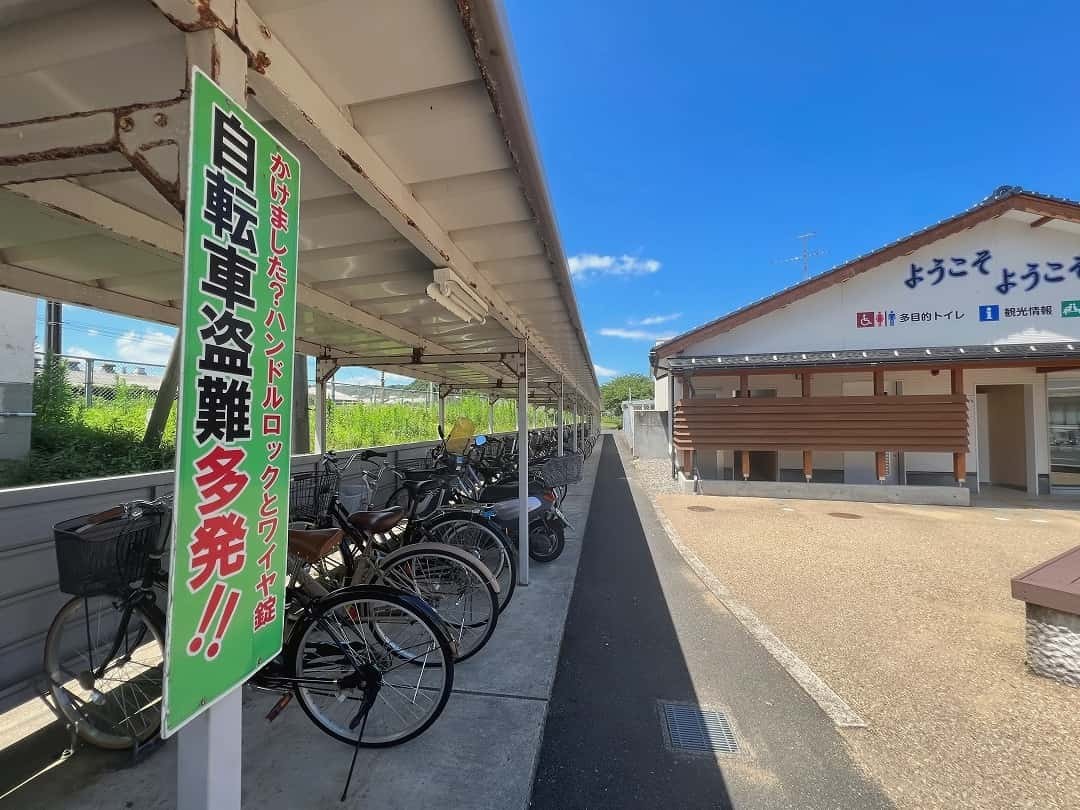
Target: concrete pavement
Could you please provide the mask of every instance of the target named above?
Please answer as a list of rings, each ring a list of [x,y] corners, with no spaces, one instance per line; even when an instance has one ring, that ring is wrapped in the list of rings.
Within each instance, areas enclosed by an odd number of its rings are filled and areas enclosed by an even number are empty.
[[[269,725],[264,718],[277,695],[245,690],[243,724],[243,805],[264,810],[339,807],[389,810],[431,807],[507,810],[526,807],[557,664],[563,628],[578,565],[599,455],[599,450],[585,464],[584,480],[571,488],[562,508],[576,530],[568,533],[566,549],[560,559],[548,564],[532,563],[530,586],[519,587],[511,604],[501,616],[493,639],[481,653],[455,668],[454,693],[437,722],[424,735],[401,747],[361,751],[347,803],[338,803],[353,750],[319,732],[295,703]],[[69,736],[54,722],[20,739],[0,734],[0,783],[0,807],[95,810],[111,808],[173,808],[176,800],[176,744],[170,740],[133,767],[129,755],[109,753],[81,745],[73,757],[58,762]],[[17,722],[32,726],[31,715],[42,710],[39,703],[25,705]],[[16,714],[0,715],[5,725],[14,728]]]

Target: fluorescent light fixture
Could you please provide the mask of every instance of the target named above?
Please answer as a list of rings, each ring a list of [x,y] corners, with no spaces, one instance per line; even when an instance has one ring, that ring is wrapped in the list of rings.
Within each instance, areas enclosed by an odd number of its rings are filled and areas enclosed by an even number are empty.
[[[484,322],[489,310],[487,302],[482,298],[463,280],[449,268],[436,268],[433,275],[434,281],[427,286],[426,292],[428,296],[458,318],[467,323],[475,321]]]

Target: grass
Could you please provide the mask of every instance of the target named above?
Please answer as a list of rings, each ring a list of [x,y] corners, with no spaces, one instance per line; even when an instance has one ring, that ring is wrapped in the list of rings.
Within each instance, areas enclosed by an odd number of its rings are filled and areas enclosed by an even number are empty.
[[[34,383],[34,400],[37,416],[33,421],[30,456],[23,461],[0,462],[0,487],[45,483],[171,469],[174,460],[175,406],[170,414],[161,446],[151,449],[141,443],[155,394],[150,390],[121,383],[111,390],[111,399],[99,398],[89,407],[66,382],[61,363],[48,361]],[[437,439],[437,408],[420,403],[355,404],[330,404],[327,422],[327,446],[337,449],[391,445]],[[447,401],[446,416],[448,427],[460,416],[471,418],[478,432],[488,431],[488,407],[486,397],[466,396]],[[516,429],[516,402],[501,400],[495,406],[495,433]],[[530,427],[552,424],[551,412],[530,408]],[[314,444],[314,413],[310,414],[312,448]]]
[[[344,448],[381,446],[437,439],[437,408],[423,404],[401,403],[375,404],[356,403],[329,405],[327,424],[327,442],[330,448]],[[446,421],[449,427],[458,417],[467,417],[473,422],[478,432],[488,432],[488,406],[485,397],[466,397],[447,402]],[[516,403],[509,401],[498,401],[495,406],[494,433],[516,430]],[[530,427],[551,423],[550,414],[530,408]],[[312,415],[312,440],[314,440],[314,419]]]

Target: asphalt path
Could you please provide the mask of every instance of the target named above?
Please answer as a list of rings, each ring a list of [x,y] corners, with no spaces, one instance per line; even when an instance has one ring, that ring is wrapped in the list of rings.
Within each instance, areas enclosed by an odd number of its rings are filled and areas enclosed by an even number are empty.
[[[531,806],[537,810],[591,808],[782,808],[794,810],[892,807],[876,785],[856,768],[836,727],[695,576],[669,541],[646,498],[629,482],[613,438],[605,435],[582,552],[533,787]],[[672,750],[664,740],[659,701],[697,705],[729,714],[743,751],[739,755],[690,754]]]

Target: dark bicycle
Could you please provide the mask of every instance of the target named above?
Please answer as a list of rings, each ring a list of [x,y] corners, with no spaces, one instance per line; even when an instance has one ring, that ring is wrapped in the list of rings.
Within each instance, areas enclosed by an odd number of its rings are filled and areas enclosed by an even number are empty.
[[[413,594],[382,586],[354,586],[328,593],[311,576],[315,566],[341,542],[341,531],[289,531],[289,582],[286,593],[287,639],[283,654],[253,677],[251,685],[285,693],[270,714],[270,720],[295,696],[309,717],[327,734],[360,747],[381,747],[402,743],[422,733],[440,714],[452,690],[455,646],[447,626],[431,608]],[[164,617],[158,603],[168,578],[161,565],[169,534],[171,503],[165,500],[137,501],[94,515],[63,521],[55,530],[60,589],[73,595],[54,618],[46,639],[44,665],[56,706],[83,740],[105,749],[135,748],[155,736],[160,725],[165,642]]]

